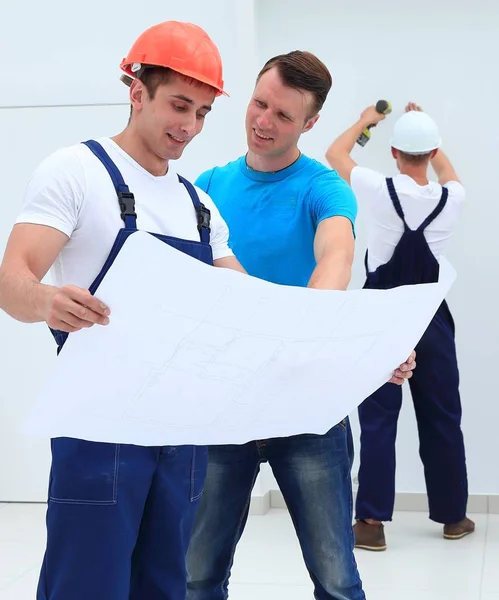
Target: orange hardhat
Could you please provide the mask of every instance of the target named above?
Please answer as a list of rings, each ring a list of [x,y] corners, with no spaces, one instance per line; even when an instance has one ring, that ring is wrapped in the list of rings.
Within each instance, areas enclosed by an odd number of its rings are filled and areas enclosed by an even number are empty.
[[[130,50],[127,57],[122,60],[120,68],[131,77],[135,77],[143,66],[157,66],[169,68],[181,74],[206,84],[216,89],[218,95],[229,95],[223,90],[222,65],[221,57],[217,48],[206,32],[200,27],[191,23],[174,21],[166,21],[149,28],[139,36]]]

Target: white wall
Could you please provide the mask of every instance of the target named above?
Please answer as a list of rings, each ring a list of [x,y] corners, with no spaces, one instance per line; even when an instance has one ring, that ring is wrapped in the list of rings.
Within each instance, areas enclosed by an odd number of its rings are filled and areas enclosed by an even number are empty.
[[[257,4],[258,53],[261,64],[273,55],[296,49],[310,50],[318,55],[332,71],[334,86],[316,128],[302,138],[302,150],[322,161],[328,143],[356,120],[362,109],[382,98],[390,99],[395,107],[392,116],[373,131],[373,138],[364,149],[356,148],[354,157],[359,163],[393,175],[395,167],[389,153],[390,128],[409,99],[419,103],[440,123],[444,145],[467,189],[468,201],[448,255],[459,276],[448,298],[457,326],[457,341],[462,383],[463,421],[468,460],[471,493],[499,493],[499,471],[495,466],[499,450],[497,427],[499,412],[498,393],[494,375],[497,368],[496,342],[499,337],[499,319],[496,308],[499,241],[496,231],[499,215],[496,180],[499,155],[499,121],[496,116],[499,87],[496,75],[499,52],[499,14],[497,2],[482,0],[467,2],[421,0],[415,3],[381,0],[333,1],[309,0],[305,3],[288,3],[284,11],[280,0],[260,0]],[[416,426],[410,399],[407,394],[400,421],[397,450],[398,454],[397,490],[401,492],[423,492],[424,484],[418,453]],[[360,206],[355,270],[352,286],[360,287],[363,280],[362,262],[365,249],[366,230],[365,207]],[[354,414],[353,423],[357,439],[357,420]],[[270,477],[267,484],[274,486]]]
[[[499,472],[492,467],[492,457],[498,455],[499,443],[495,425],[499,416],[494,385],[495,345],[499,330],[494,303],[497,244],[494,227],[499,217],[494,184],[499,135],[495,106],[499,87],[494,76],[499,48],[498,13],[493,1],[480,0],[463,8],[444,0],[439,3],[423,0],[411,6],[385,0],[376,3],[321,0],[282,3],[275,0],[257,0],[256,21],[252,1],[216,0],[207,3],[197,0],[172,8],[159,0],[148,1],[146,10],[136,10],[136,2],[87,0],[70,19],[68,5],[60,0],[47,0],[42,7],[31,6],[30,19],[26,21],[24,4],[2,4],[0,51],[4,58],[2,93],[0,97],[0,163],[2,167],[0,254],[18,209],[27,177],[39,161],[57,147],[94,136],[111,135],[122,128],[128,115],[126,87],[119,83],[119,63],[135,36],[148,25],[170,18],[190,20],[204,26],[220,47],[230,99],[219,98],[202,134],[188,149],[178,169],[190,178],[213,164],[221,164],[244,152],[244,111],[258,67],[270,56],[296,48],[314,50],[328,65],[336,81],[318,126],[303,138],[302,150],[321,160],[328,143],[354,120],[364,106],[386,96],[396,107],[391,119],[375,130],[373,140],[355,155],[361,163],[393,172],[387,149],[390,125],[407,99],[418,101],[441,123],[446,147],[467,187],[470,198],[449,255],[460,276],[449,298],[457,323],[471,492],[499,494]],[[44,325],[21,325],[0,314],[0,500],[45,500],[49,445],[20,435],[17,430],[49,363],[55,359],[53,343]],[[424,491],[417,451],[417,438],[410,404],[406,401],[399,429],[398,491]],[[360,206],[354,287],[361,286],[366,223]],[[267,468],[254,491],[261,493],[275,484]],[[258,31],[258,44],[252,37]]]

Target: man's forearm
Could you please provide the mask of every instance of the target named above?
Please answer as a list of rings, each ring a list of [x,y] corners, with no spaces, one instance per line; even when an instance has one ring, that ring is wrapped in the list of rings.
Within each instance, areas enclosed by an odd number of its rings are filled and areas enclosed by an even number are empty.
[[[439,149],[435,156],[431,159],[431,163],[432,167],[435,172],[440,183],[443,185],[451,180],[459,181],[458,177],[449,159],[445,153],[440,149]]]
[[[320,260],[312,274],[308,284],[308,288],[334,290],[346,290],[349,284],[351,277],[351,260],[346,254],[332,253]]]
[[[363,120],[359,120],[351,127],[338,137],[329,147],[326,154],[326,158],[328,159],[338,155],[350,154],[352,151],[358,138],[361,134],[368,124]]]
[[[437,176],[440,176],[443,170],[447,168],[452,168],[450,161],[446,155],[443,150],[439,149],[435,156],[431,160],[431,164]]]
[[[15,319],[25,323],[41,322],[45,320],[44,314],[48,299],[56,288],[40,283],[32,272],[28,270],[22,271],[11,271],[6,268],[0,268],[0,308]]]

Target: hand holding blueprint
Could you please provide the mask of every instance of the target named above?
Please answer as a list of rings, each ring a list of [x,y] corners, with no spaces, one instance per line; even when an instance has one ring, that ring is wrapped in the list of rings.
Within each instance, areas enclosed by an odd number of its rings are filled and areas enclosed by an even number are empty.
[[[95,294],[111,308],[111,322],[107,327],[95,326],[70,335],[45,383],[25,426],[25,432],[52,437],[65,436],[97,441],[143,445],[224,444],[306,433],[323,434],[350,413],[369,395],[390,379],[393,370],[410,355],[453,283],[456,274],[448,262],[442,260],[439,283],[396,288],[392,290],[327,291],[275,285],[231,270],[210,267],[168,246],[147,233],[138,232],[130,236]]]

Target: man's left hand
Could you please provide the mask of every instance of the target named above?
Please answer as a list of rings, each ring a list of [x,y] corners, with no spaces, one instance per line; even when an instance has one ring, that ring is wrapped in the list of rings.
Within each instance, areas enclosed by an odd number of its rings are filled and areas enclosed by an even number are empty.
[[[413,351],[407,361],[403,363],[394,371],[393,375],[389,381],[389,383],[393,383],[398,385],[402,385],[405,381],[411,378],[413,374],[413,371],[416,367],[416,353],[417,352]]]

